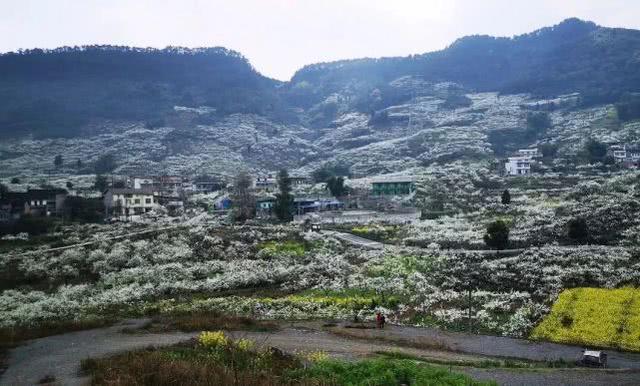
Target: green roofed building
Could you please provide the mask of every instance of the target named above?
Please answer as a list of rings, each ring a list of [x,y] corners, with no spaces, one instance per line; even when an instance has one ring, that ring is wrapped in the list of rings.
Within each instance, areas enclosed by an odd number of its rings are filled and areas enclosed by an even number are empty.
[[[412,176],[391,176],[387,177],[379,177],[372,180],[372,196],[399,196],[412,194],[415,190],[415,178]]]

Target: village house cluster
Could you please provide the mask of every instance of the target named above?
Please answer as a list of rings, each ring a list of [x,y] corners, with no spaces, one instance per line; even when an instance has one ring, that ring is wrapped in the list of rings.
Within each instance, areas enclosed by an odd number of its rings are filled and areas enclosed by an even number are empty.
[[[68,194],[67,190],[61,189],[29,189],[25,192],[8,192],[2,195],[2,199],[0,199],[0,221],[7,222],[19,219],[24,216],[44,217],[61,215],[64,208],[64,202]]]
[[[102,208],[100,215],[110,221],[136,221],[156,208],[163,207],[170,214],[178,214],[183,212],[190,196],[218,192],[211,210],[221,212],[231,209],[233,205],[231,188],[232,179],[228,177],[202,175],[191,178],[179,176],[162,175],[158,176],[131,176],[124,178],[112,178],[105,190],[98,195],[88,196],[85,189],[68,191],[64,189],[29,189],[25,192],[7,192],[0,199],[0,221],[6,222],[17,220],[25,216],[44,217],[62,217],[65,213],[65,202],[67,198],[77,196],[87,200],[95,200],[98,208]],[[289,177],[294,191],[293,214],[299,216],[317,212],[340,211],[346,209],[365,209],[388,210],[399,204],[391,198],[411,196],[415,191],[415,176],[384,176],[371,179],[368,189],[350,189],[347,195],[340,197],[333,197],[327,189],[318,194],[318,189],[313,190],[315,183],[310,177],[295,174]],[[258,218],[272,218],[278,190],[276,173],[253,176],[253,185],[252,189],[256,199],[256,214]]]
[[[614,161],[619,164],[626,168],[637,168],[640,163],[640,147],[630,145],[626,144],[618,144],[609,146],[608,150],[608,154],[613,157]]]

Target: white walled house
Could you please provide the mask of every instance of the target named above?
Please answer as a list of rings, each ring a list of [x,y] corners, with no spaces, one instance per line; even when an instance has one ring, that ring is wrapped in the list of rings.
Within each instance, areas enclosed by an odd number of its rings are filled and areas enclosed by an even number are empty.
[[[531,173],[531,165],[533,161],[532,158],[527,156],[523,157],[509,157],[505,165],[505,170],[507,175],[516,176],[523,175],[527,175]]]
[[[133,188],[136,189],[142,189],[152,187],[154,186],[154,181],[153,177],[133,177],[132,180]]]
[[[157,204],[157,200],[156,196],[152,190],[146,189],[116,188],[112,188],[105,193],[103,199],[105,207],[105,212],[107,217],[117,218],[125,221],[130,219],[134,216],[138,216],[144,213],[151,211]]]

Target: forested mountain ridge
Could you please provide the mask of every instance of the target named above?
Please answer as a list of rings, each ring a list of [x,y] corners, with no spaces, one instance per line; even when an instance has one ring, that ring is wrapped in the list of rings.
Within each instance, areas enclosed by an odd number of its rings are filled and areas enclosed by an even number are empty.
[[[316,103],[332,93],[349,87],[360,109],[370,107],[375,104],[373,99],[385,99],[385,92],[392,94],[394,90],[385,89],[385,84],[402,76],[419,76],[430,82],[455,82],[475,91],[497,91],[503,93],[528,93],[542,97],[547,97],[567,93],[580,92],[587,104],[616,101],[624,93],[640,90],[640,72],[636,71],[640,63],[640,31],[627,29],[602,27],[577,19],[568,19],[555,26],[543,28],[530,33],[513,37],[470,36],[459,39],[443,50],[424,54],[405,57],[348,60],[305,66],[294,75],[288,86],[294,94],[299,95],[298,104],[306,106]],[[371,98],[368,93],[378,85],[381,94]],[[399,95],[389,95],[389,100],[397,101]],[[296,103],[296,98],[290,98],[291,103]]]
[[[33,50],[0,55],[0,175],[13,176],[50,171],[55,155],[64,155],[66,171],[79,174],[91,173],[100,155],[114,155],[118,173],[199,173],[203,170],[233,173],[242,168],[270,171],[283,167],[309,172],[329,163],[362,175],[395,172],[437,163],[496,159],[522,146],[554,145],[562,155],[575,155],[588,137],[607,142],[640,143],[640,31],[602,27],[572,18],[555,26],[511,38],[475,36],[461,38],[442,51],[406,57],[349,60],[309,65],[298,71],[288,83],[261,76],[240,53],[222,48],[189,49],[173,47],[160,50],[110,46],[70,47],[47,51]]]
[[[284,83],[267,78],[258,73],[240,53],[220,47],[193,49],[174,47],[160,49],[105,46],[65,47],[53,50],[30,50],[0,55],[0,135],[76,136],[79,128],[95,119],[135,120],[161,124],[163,119],[176,105],[190,107],[209,106],[220,116],[236,113],[254,113],[281,121],[297,120],[302,117],[292,117],[291,108],[301,107],[310,111],[299,121],[317,127],[328,124],[339,110],[335,106],[319,105],[333,94],[339,93],[348,100],[342,109],[371,113],[425,92],[420,87],[398,88],[389,83],[405,76],[419,77],[427,83],[454,82],[471,91],[496,91],[502,93],[529,93],[543,98],[565,93],[579,92],[586,104],[615,102],[625,93],[640,90],[640,31],[605,27],[576,19],[568,19],[557,25],[511,38],[483,36],[470,36],[459,39],[444,50],[405,57],[348,60],[308,65],[299,70],[289,82]],[[319,109],[324,117],[317,118]]]
[[[9,136],[32,134],[39,136],[76,136],[82,126],[96,119],[137,120],[156,122],[172,111],[175,105],[194,106],[206,105],[224,114],[241,112],[268,115],[274,111],[277,103],[276,86],[279,82],[265,77],[258,73],[241,54],[221,47],[194,49],[175,47],[160,49],[111,46],[85,46],[81,47],[65,47],[53,50],[36,49],[0,55],[0,135]]]

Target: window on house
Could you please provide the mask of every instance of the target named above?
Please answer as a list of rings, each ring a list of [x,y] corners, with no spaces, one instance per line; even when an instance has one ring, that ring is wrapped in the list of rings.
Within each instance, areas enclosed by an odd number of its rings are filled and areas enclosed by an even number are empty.
[[[151,198],[146,198],[145,201],[146,204],[151,204],[152,200]]]
[[[140,204],[141,200],[140,202],[140,199],[135,199],[134,202],[136,204]]]

